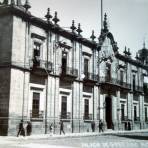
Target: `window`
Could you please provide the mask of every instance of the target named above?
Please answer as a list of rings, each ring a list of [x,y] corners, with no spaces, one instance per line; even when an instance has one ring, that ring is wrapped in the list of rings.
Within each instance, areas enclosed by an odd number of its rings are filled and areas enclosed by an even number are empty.
[[[37,65],[41,64],[40,63],[40,52],[41,44],[40,43],[34,42],[34,48],[33,46],[34,50],[33,56],[34,60],[34,63]]]
[[[124,118],[124,109],[125,105],[123,104],[121,104],[121,119],[123,122]]]
[[[147,112],[147,107],[145,107],[145,121],[148,121]]]
[[[123,84],[124,79],[124,75],[123,71],[120,71],[120,83]]]
[[[84,101],[84,119],[89,119],[89,101],[90,100],[86,99]]]
[[[61,118],[63,119],[67,119],[67,97],[66,96],[62,96],[61,105]]]
[[[135,82],[136,78],[134,74],[133,76],[133,90],[135,90]]]
[[[106,81],[111,81],[111,64],[106,64]]]
[[[89,60],[85,58],[84,61],[84,74],[88,74],[89,68]]]
[[[33,93],[33,97],[32,110],[32,118],[39,118],[39,112],[40,98],[40,93],[33,92],[35,93]]]
[[[67,53],[66,52],[62,52],[62,73],[66,73],[67,61]]]
[[[137,106],[134,106],[134,121],[138,120],[137,119]]]

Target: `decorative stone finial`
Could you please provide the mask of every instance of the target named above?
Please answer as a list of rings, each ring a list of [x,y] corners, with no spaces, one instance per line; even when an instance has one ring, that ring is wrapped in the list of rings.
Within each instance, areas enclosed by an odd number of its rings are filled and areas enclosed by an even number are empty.
[[[24,6],[24,7],[26,10],[26,11],[31,8],[31,6],[29,0],[26,0]]]
[[[47,15],[46,13],[45,17],[47,20],[47,22],[50,22],[50,20],[52,17],[52,15],[50,13],[50,8],[47,9]]]
[[[92,30],[92,35],[90,37],[92,40],[93,42],[96,37],[94,34],[94,30]]]
[[[136,57],[135,57],[138,61],[139,59],[138,52],[137,54],[136,52]]]
[[[80,22],[78,25],[78,29],[76,30],[78,33],[78,35],[82,34],[80,33],[83,32],[81,28]]]
[[[125,49],[123,53],[126,55],[128,54],[126,45],[125,48]]]
[[[56,24],[60,21],[57,16],[57,11],[55,11],[55,15],[53,19],[52,19],[55,24]]]
[[[143,48],[144,50],[146,46],[145,45],[145,40],[143,43]]]
[[[72,20],[72,26],[70,28],[72,31],[74,33],[76,29],[74,20]]]
[[[108,29],[107,18],[107,14],[105,12],[104,18],[104,22],[103,23],[104,27],[104,31],[108,31]]]
[[[126,53],[130,56],[131,55],[130,50],[130,48],[128,48],[128,53]]]

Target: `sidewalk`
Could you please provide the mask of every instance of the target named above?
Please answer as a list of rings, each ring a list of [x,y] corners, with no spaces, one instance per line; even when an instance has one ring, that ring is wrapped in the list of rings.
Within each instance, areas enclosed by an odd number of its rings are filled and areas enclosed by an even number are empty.
[[[23,136],[18,137],[10,136],[0,136],[0,139],[24,139],[24,140],[27,139],[49,139],[53,140],[51,139],[68,138],[82,137],[95,136],[109,135],[120,134],[124,134],[137,133],[148,132],[148,129],[144,129],[142,130],[123,131],[118,131],[108,130],[102,133],[96,132],[92,133],[94,132],[80,133],[68,133],[64,135],[60,135],[56,134],[55,135],[47,134],[34,135],[22,137]]]

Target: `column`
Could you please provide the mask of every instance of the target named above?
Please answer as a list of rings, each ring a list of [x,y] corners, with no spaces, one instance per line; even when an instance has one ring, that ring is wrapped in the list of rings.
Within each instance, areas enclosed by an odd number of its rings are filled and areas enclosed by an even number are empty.
[[[139,113],[140,119],[140,129],[143,129],[144,127],[144,112],[145,114],[144,107],[144,97],[145,96],[141,95],[139,97],[139,111],[140,115]]]
[[[94,93],[93,91],[94,95],[94,119],[96,122],[99,118],[98,117],[98,113],[99,101],[98,103],[99,99],[99,95],[101,95],[99,93],[98,86],[94,86]]]
[[[118,89],[117,94],[117,120],[118,124],[117,122],[118,127],[117,125],[118,128],[116,129],[120,130],[121,128],[121,111],[120,98],[120,91]]]
[[[117,98],[114,96],[112,96],[112,121],[114,125],[114,128],[116,128],[117,122]]]

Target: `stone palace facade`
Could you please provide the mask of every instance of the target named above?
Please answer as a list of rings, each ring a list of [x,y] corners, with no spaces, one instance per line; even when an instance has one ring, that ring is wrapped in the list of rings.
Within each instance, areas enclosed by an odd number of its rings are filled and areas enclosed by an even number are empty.
[[[59,133],[59,121],[63,119],[64,127],[66,133],[81,132],[91,132],[91,122],[94,121],[98,132],[98,124],[100,119],[103,121],[106,129],[123,130],[127,130],[127,123],[129,123],[132,129],[141,129],[148,128],[148,93],[147,89],[148,65],[148,51],[144,45],[143,49],[138,51],[135,59],[132,58],[129,49],[125,48],[123,55],[119,53],[117,45],[112,34],[109,30],[107,24],[107,17],[105,13],[102,31],[97,41],[95,41],[95,36],[93,31],[90,40],[84,38],[81,34],[82,30],[80,24],[76,28],[74,20],[68,31],[58,25],[59,20],[56,11],[53,17],[51,16],[49,8],[44,20],[30,14],[29,8],[31,7],[28,0],[23,5],[21,0],[4,0],[0,5],[0,135],[15,135],[21,118],[25,125],[27,121],[32,121],[32,134],[38,134],[49,133],[49,127],[52,122],[54,126],[54,133]]]

